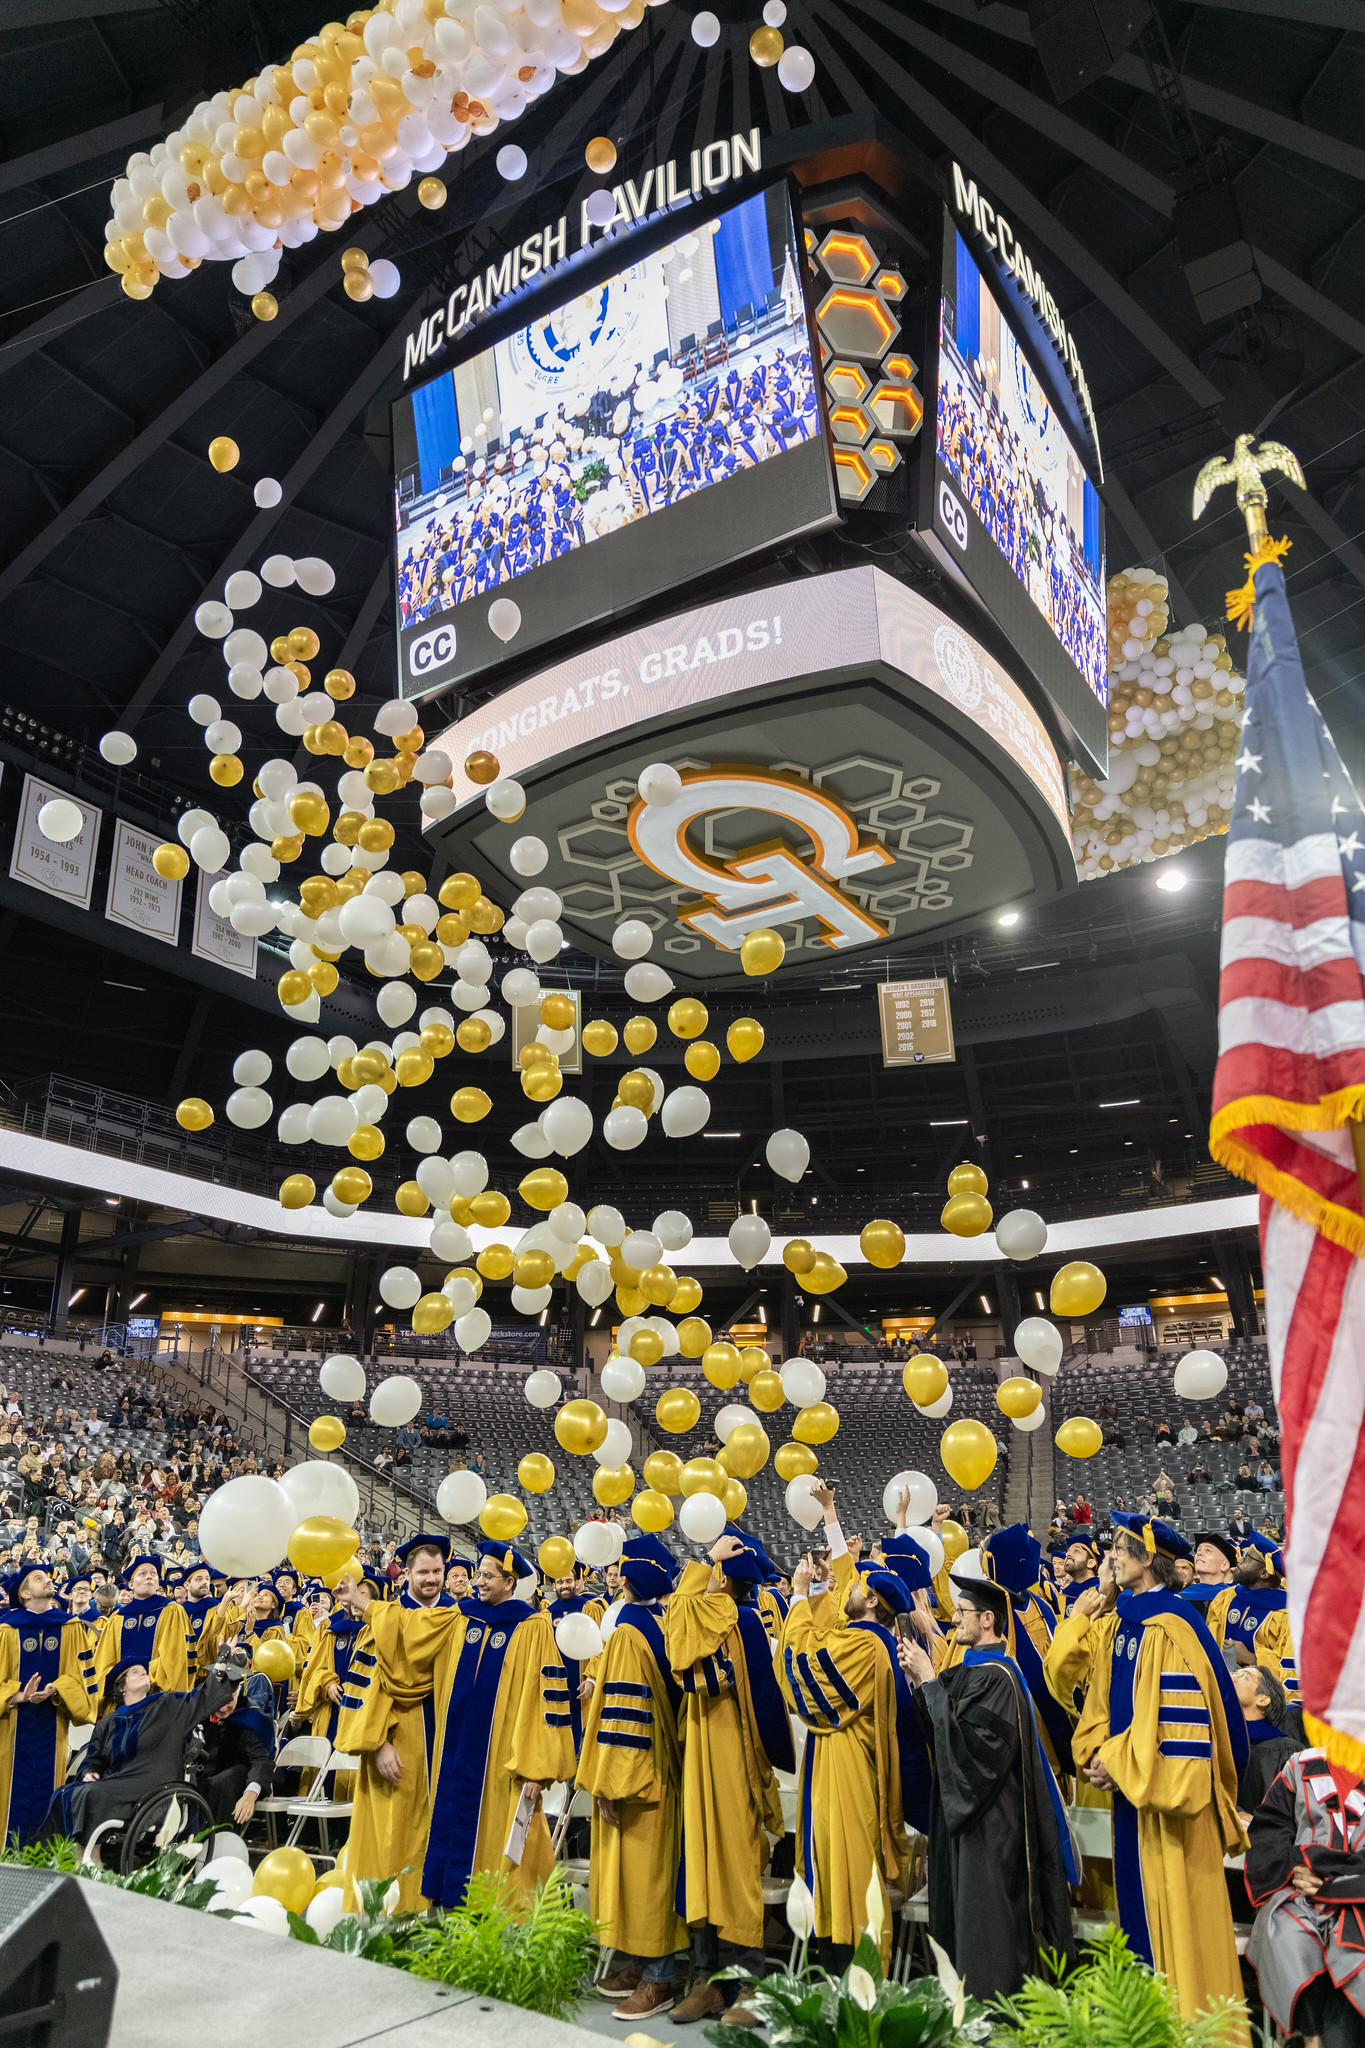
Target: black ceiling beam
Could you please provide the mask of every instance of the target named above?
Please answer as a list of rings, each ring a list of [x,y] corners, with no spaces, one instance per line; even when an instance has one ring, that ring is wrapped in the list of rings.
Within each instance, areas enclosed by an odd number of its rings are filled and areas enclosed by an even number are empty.
[[[61,172],[87,166],[105,154],[129,151],[149,136],[159,136],[163,127],[163,106],[157,103],[21,155],[0,161],[0,193],[31,185]],[[6,0],[4,27],[8,30],[24,26],[26,9],[35,5],[41,8],[60,6],[60,13],[47,19],[63,19],[89,15],[91,3],[66,5],[64,0]],[[58,201],[70,195],[49,195]],[[137,1],[145,9],[145,0]]]
[[[0,376],[11,370],[62,332],[95,315],[125,302],[118,276],[111,274],[72,292],[58,294],[53,307],[0,346]]]

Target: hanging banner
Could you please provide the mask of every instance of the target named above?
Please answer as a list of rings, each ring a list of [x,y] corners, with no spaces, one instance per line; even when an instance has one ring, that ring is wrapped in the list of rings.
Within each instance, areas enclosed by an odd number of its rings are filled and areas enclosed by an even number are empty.
[[[32,774],[25,775],[9,874],[13,878],[87,911],[90,907],[93,888],[95,855],[103,811]],[[84,819],[79,835],[61,844],[47,839],[38,828],[38,814],[45,803],[54,798],[64,798],[76,804]]]
[[[954,1062],[955,1054],[948,984],[944,979],[935,979],[881,983],[878,992],[884,1063],[886,1068],[915,1064]]]
[[[105,917],[173,946],[177,946],[183,882],[165,878],[156,871],[152,859],[161,838],[117,818],[115,843],[108,882]]]
[[[522,1055],[525,1048],[536,1040],[541,1027],[539,1002],[527,1004],[514,1004],[512,1010],[511,1054],[513,1071],[522,1071]],[[581,1019],[581,994],[580,990],[556,991],[548,989],[542,993],[568,993],[574,1007],[573,1044],[559,1055],[559,1068],[562,1075],[580,1076],[582,1072]]]
[[[241,934],[225,919],[218,917],[209,903],[209,892],[217,881],[225,877],[227,870],[211,874],[201,869],[198,876],[192,951],[197,956],[253,979],[256,975],[257,941],[255,937]]]

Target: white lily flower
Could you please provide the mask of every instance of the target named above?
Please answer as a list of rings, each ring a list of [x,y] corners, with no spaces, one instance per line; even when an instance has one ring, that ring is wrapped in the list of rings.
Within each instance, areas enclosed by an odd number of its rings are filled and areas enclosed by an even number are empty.
[[[177,1799],[173,1794],[166,1815],[156,1836],[156,1847],[158,1851],[165,1849],[174,1839],[183,1822],[183,1811]]]
[[[945,1993],[954,2002],[953,2023],[955,2027],[960,2026],[964,2017],[966,1997],[965,1982],[957,1973],[949,1957],[933,1937],[929,1936],[930,1945],[935,1955],[938,1980]]]
[[[880,1948],[884,1926],[884,1907],[882,1887],[878,1870],[874,1867],[870,1877],[865,1899],[865,1919],[866,1931],[874,1943]]]
[[[854,1963],[847,1972],[847,1991],[853,2002],[866,2012],[871,2012],[876,2007],[877,1987],[869,1971]]]
[[[787,1898],[785,1911],[788,1924],[796,1938],[808,1943],[814,1933],[815,1917],[813,1894],[798,1874],[793,1879]]]
[[[384,1895],[382,1903],[382,1909],[385,1916],[390,1916],[398,1912],[400,1905],[400,1884],[396,1878],[390,1885]]]

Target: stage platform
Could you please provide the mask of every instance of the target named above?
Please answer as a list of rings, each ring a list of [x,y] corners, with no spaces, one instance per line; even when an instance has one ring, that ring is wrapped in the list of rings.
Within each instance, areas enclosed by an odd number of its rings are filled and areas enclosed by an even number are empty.
[[[119,1985],[109,2048],[184,2048],[187,2040],[217,2041],[233,2048],[279,2048],[293,2042],[304,2048],[357,2048],[382,2039],[389,2048],[446,2048],[457,2029],[462,2048],[503,2048],[514,2037],[520,2048],[585,2048],[583,2031],[506,2004],[418,1980],[405,1972],[282,1939],[243,1923],[180,1908],[89,1882],[81,1887],[119,1969]]]

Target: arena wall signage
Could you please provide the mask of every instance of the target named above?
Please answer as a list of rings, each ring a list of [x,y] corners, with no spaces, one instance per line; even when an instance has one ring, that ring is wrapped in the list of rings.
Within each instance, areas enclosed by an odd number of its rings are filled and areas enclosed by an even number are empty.
[[[588,952],[611,958],[611,932],[626,917],[641,917],[657,934],[652,954],[683,986],[745,985],[737,951],[746,931],[772,924],[788,943],[783,971],[897,946],[976,919],[995,905],[1050,898],[1075,883],[1062,764],[1039,714],[998,661],[953,619],[880,570],[865,566],[742,594],[652,623],[545,669],[433,741],[457,763],[484,749],[528,789],[528,822],[552,850],[540,881],[562,896],[564,932]],[[515,835],[490,817],[479,789],[456,770],[457,809],[427,832],[453,864],[496,873],[509,900],[522,888],[506,858]],[[635,779],[652,760],[670,761],[684,778],[682,798],[667,808],[640,804]]]

